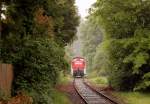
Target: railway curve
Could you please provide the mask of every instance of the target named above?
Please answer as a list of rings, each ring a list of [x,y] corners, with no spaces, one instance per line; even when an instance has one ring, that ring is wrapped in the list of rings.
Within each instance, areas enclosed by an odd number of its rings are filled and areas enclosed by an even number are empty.
[[[86,104],[119,104],[115,102],[110,99],[102,94],[99,93],[101,92],[98,92],[92,88],[93,87],[87,86],[89,85],[85,83],[83,78],[75,78],[73,82],[74,84],[74,86],[76,90],[79,95],[83,100],[85,103]]]

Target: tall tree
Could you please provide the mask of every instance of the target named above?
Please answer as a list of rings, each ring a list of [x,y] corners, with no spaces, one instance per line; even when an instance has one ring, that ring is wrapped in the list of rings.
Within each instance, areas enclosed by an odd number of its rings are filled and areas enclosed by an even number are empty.
[[[94,57],[96,53],[96,49],[99,44],[101,43],[102,39],[102,34],[99,26],[91,19],[93,19],[92,17],[87,20],[82,22],[82,24],[80,26],[79,31],[81,31],[80,34],[81,32],[81,36],[83,47],[82,46],[83,57],[84,55],[87,61],[87,67],[89,71],[93,69],[94,67]]]
[[[109,58],[105,58],[108,60],[106,64],[110,73],[110,81],[112,85],[113,86],[118,89],[125,90],[148,90],[150,87],[150,80],[149,82],[150,75],[150,71],[148,70],[150,67],[150,34],[149,36],[150,30],[150,18],[149,20],[150,12],[150,1],[148,0],[127,0],[123,1],[119,0],[97,0],[94,7],[91,10],[92,15],[95,16],[95,20],[97,21],[104,31],[103,30],[104,38],[103,43],[100,47],[106,46],[105,50],[106,56]],[[101,61],[100,58],[99,61]],[[128,85],[125,84],[128,83]]]
[[[4,63],[10,63],[14,65],[14,73],[15,75],[13,85],[13,93],[17,95],[17,92],[23,92],[21,93],[27,92],[28,95],[32,96],[33,100],[34,100],[34,104],[48,104],[52,103],[51,94],[51,88],[57,83],[59,74],[63,70],[68,69],[68,64],[64,58],[65,53],[64,50],[64,46],[68,43],[74,38],[76,31],[76,26],[78,25],[78,21],[79,17],[77,15],[76,8],[74,5],[74,0],[16,0],[11,0],[7,1],[2,1],[7,5],[7,9],[6,13],[7,19],[2,21],[1,39],[0,41],[1,47],[1,51],[0,60]]]

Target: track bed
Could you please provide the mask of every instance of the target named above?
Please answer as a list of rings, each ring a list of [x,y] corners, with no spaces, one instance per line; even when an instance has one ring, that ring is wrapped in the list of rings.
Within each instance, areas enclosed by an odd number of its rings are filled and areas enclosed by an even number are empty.
[[[74,86],[76,90],[80,96],[84,101],[86,104],[118,104],[113,101],[110,101],[112,100],[108,98],[95,91],[95,90],[86,84],[85,83],[82,78],[75,78],[74,81]]]

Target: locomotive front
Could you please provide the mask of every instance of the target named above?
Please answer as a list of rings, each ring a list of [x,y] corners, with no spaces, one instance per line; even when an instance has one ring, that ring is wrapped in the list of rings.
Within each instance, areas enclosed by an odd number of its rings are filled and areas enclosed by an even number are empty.
[[[71,74],[75,77],[83,77],[86,73],[86,63],[84,58],[80,57],[77,57],[73,58],[73,59],[71,63]]]

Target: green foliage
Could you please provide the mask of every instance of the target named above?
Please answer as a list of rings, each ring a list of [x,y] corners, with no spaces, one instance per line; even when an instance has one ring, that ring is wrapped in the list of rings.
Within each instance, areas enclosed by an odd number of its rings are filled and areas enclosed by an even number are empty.
[[[93,77],[95,78],[90,78],[90,80],[92,83],[99,84],[101,86],[108,86],[108,82],[106,77]]]
[[[95,68],[101,69],[102,70],[106,70],[106,71],[109,76],[109,81],[111,85],[115,88],[119,90],[143,90],[141,91],[147,90],[149,91],[150,84],[149,83],[149,78],[147,74],[149,73],[150,65],[150,26],[150,18],[149,20],[150,12],[150,1],[148,0],[123,0],[125,1],[117,0],[97,0],[97,1],[94,5],[90,11],[91,13],[90,19],[91,19],[102,28],[103,36],[103,41],[97,45],[97,48],[88,46],[86,46],[92,50],[96,50],[96,54],[94,58]],[[89,35],[92,36],[93,34]]]
[[[150,72],[147,73],[143,75],[145,76],[142,77],[142,81],[139,83],[137,85],[134,89],[135,90],[142,90],[140,89],[144,90],[148,90],[150,87]]]
[[[127,99],[123,101],[125,102],[123,103],[130,104],[149,104],[150,102],[150,98],[149,100],[150,94],[148,93],[134,92],[114,92],[114,95],[117,96],[122,99]]]
[[[90,19],[89,19],[86,21],[82,21],[81,26],[80,24],[79,30],[81,33],[81,37],[83,46],[82,48],[82,52],[87,61],[87,68],[90,72],[95,66],[94,66],[95,64],[93,63],[94,59],[94,58],[96,51],[97,46],[98,48],[99,42],[100,44],[102,40],[102,36],[100,28],[97,23],[96,25],[93,20],[92,22],[92,18]]]
[[[10,96],[9,94],[9,96],[7,95],[0,89],[0,101],[5,101],[9,100]]]
[[[93,68],[96,70],[101,70],[98,72],[101,72],[101,74],[104,74],[104,76],[106,71],[110,66],[110,60],[107,58],[109,58],[108,54],[107,49],[110,43],[109,41],[106,41],[101,43],[97,46],[96,51],[93,62]],[[103,73],[102,72],[103,71]]]
[[[55,104],[60,104],[61,101],[61,104],[71,104],[71,102],[66,95],[66,94],[60,92],[56,90],[52,90],[52,99],[54,103]]]
[[[13,64],[14,68],[14,74],[13,89],[13,94],[16,94],[20,92],[24,92],[33,97],[34,104],[49,104],[53,103],[51,91],[52,87],[58,82],[59,74],[62,71],[68,69],[68,64],[64,57],[65,53],[64,46],[68,43],[72,41],[75,35],[79,17],[78,17],[76,12],[76,8],[74,4],[74,0],[73,1],[65,0],[25,0],[12,0],[14,1],[9,1],[5,4],[8,6],[6,13],[8,18],[2,21],[1,36],[0,45],[1,43],[1,50],[0,61],[4,63],[8,63]]]
[[[23,81],[23,83],[26,83],[26,80],[29,85],[26,86],[16,85],[19,86],[27,88],[30,88],[31,83],[33,82],[33,84],[37,85],[37,83],[41,84],[41,85],[48,82],[49,84],[53,84],[57,82],[57,74],[60,69],[61,71],[61,68],[65,69],[65,65],[64,64],[65,60],[63,58],[64,54],[63,49],[59,47],[56,43],[51,40],[47,39],[41,39],[31,40],[27,39],[29,40],[24,41],[24,45],[22,48],[22,49],[18,54],[22,51],[24,52],[24,55],[21,60],[23,60],[24,61],[19,62],[20,60],[18,60],[17,66],[20,66],[19,70],[18,67],[16,70],[18,70],[16,73],[18,76],[16,77],[21,77],[16,79],[20,81],[15,81],[16,83],[19,82]],[[20,69],[22,66],[22,64],[24,69],[22,72]],[[20,78],[26,79],[25,82]],[[28,83],[29,81],[30,83]],[[55,54],[56,53],[58,54]],[[28,79],[29,78],[31,79]]]
[[[7,47],[7,51],[11,53],[7,53],[7,58],[4,52],[6,52],[6,47],[5,45],[3,49],[2,47],[2,53],[4,55],[2,59],[4,59],[3,62],[11,63],[15,64],[14,65],[14,77],[15,75],[13,86],[14,93],[22,92],[23,91],[27,92],[33,97],[34,103],[34,104],[43,103],[49,104],[51,95],[49,95],[51,87],[55,85],[57,83],[58,79],[59,71],[63,70],[61,69],[66,69],[68,68],[66,62],[64,58],[64,49],[59,47],[53,40],[41,38],[42,39],[38,38],[34,40],[30,38],[26,38],[21,41],[23,41],[22,45],[18,46],[20,45],[16,46],[16,45],[12,43],[14,42],[17,44],[21,43],[18,41],[12,41],[12,38],[8,38],[7,41],[11,43],[6,45],[10,47],[10,51]],[[13,46],[16,49],[15,52],[11,50]]]

